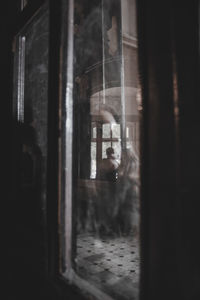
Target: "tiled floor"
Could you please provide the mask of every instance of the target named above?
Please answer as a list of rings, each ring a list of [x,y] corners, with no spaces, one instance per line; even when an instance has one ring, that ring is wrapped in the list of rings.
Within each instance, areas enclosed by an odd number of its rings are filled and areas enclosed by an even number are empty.
[[[134,300],[138,298],[139,268],[139,258],[138,243],[132,236],[112,238],[99,238],[91,234],[79,234],[77,241],[77,271],[79,275],[115,299],[120,300]]]

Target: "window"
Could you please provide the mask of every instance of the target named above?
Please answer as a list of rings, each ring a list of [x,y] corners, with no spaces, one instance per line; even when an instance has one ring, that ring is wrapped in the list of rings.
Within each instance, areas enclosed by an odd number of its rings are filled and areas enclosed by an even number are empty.
[[[138,284],[141,275],[141,297],[159,299],[164,295],[164,299],[176,299],[180,294],[187,299],[193,290],[194,297],[199,295],[198,238],[198,193],[199,169],[198,165],[199,151],[197,141],[199,136],[198,85],[198,69],[199,20],[197,0],[184,5],[181,10],[175,5],[171,6],[168,2],[153,4],[138,0],[140,51],[140,60],[143,104],[142,121],[142,140],[139,139],[140,131],[141,101],[137,70],[137,38],[135,22],[135,5],[133,0],[76,0],[48,1],[50,8],[50,17],[46,8],[38,13],[39,1],[23,1],[28,6],[16,18],[16,36],[13,45],[15,74],[14,83],[14,118],[21,129],[28,122],[29,134],[35,130],[37,143],[42,153],[43,169],[43,200],[46,201],[46,181],[48,181],[48,197],[49,268],[51,275],[62,275],[71,283],[93,295],[88,299],[138,299]],[[24,203],[21,197],[14,197],[7,211],[16,218],[10,218],[10,227],[18,239],[18,229],[24,224],[23,236],[29,237],[34,249],[31,254],[24,240],[24,259],[33,269],[37,259],[30,260],[37,252],[38,239],[34,238],[40,230],[30,218],[32,206],[38,198],[32,192],[35,175],[35,160],[30,161],[30,148],[24,143],[19,151],[30,170],[24,168],[23,186],[25,192]],[[2,73],[7,72],[9,67],[10,32],[4,39],[2,57],[8,60]],[[138,239],[135,239],[141,221],[142,225],[142,271],[139,267],[140,256]],[[130,160],[126,158],[131,153],[134,163],[134,171],[128,180],[125,176]],[[23,268],[16,268],[16,275],[27,274]],[[15,247],[19,249],[21,259],[23,248],[20,241]],[[31,202],[26,193],[27,186],[31,188]],[[140,196],[142,200],[142,221],[140,219]],[[140,192],[140,167],[142,171],[142,189]],[[124,229],[125,225],[131,224],[130,231]],[[46,180],[48,154],[48,174],[50,179]],[[190,32],[186,42],[184,32]],[[112,172],[107,172],[108,166],[112,166]],[[128,207],[120,206],[124,200]],[[16,170],[21,162],[16,160]],[[177,103],[180,114],[176,115]],[[53,271],[58,271],[58,253],[60,273]],[[11,262],[9,273],[14,268]],[[19,12],[21,1],[17,1]],[[13,138],[21,143],[17,135]],[[140,142],[142,142],[142,150],[140,155]],[[142,168],[139,166],[142,154]],[[137,208],[132,215],[132,207]],[[47,128],[47,109],[49,123]],[[10,90],[6,84],[4,90]],[[30,235],[30,227],[34,229]],[[47,97],[47,84],[49,92]]]
[[[62,255],[61,266],[62,272],[76,284],[94,295],[97,299],[134,299],[138,296],[139,276],[140,272],[139,265],[139,109],[140,105],[139,100],[137,61],[137,49],[135,7],[135,1],[118,1],[106,0],[90,2],[76,0],[71,2],[71,11],[70,20],[74,20],[73,27],[68,28],[68,36],[74,40],[74,48],[68,43],[68,65],[65,103],[60,106],[62,119],[61,128],[62,135],[60,145],[60,172],[62,180],[62,185],[60,191],[61,241]],[[73,93],[70,92],[73,83]]]

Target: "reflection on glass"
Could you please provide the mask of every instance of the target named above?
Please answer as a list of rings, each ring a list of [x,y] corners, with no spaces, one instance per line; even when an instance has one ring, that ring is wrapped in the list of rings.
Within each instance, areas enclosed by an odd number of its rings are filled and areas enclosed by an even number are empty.
[[[77,203],[77,232],[76,239],[77,255],[75,260],[76,264],[76,270],[79,275],[101,291],[115,299],[137,299],[138,295],[139,271],[139,159],[139,126],[138,101],[137,44],[135,17],[135,0],[98,0],[86,5],[85,1],[75,0],[75,23],[74,27],[75,51],[74,67],[75,73],[75,96],[74,101],[78,108],[79,117],[78,134],[79,155],[77,188],[78,192]]]

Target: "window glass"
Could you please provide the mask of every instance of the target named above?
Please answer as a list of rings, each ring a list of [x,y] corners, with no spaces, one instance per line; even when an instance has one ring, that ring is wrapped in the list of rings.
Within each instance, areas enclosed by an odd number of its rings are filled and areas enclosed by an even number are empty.
[[[120,136],[120,124],[111,124],[111,126],[112,134],[113,138],[118,138],[119,140]]]
[[[24,28],[19,33],[15,38],[16,44],[14,58],[14,71],[13,118],[16,123],[18,137],[15,137],[20,144],[19,151],[19,162],[20,167],[19,176],[20,189],[21,193],[19,206],[22,220],[26,217],[27,230],[24,234],[32,239],[32,246],[28,249],[26,254],[30,260],[30,268],[37,266],[32,266],[31,257],[38,257],[37,263],[41,265],[41,274],[44,269],[46,264],[45,257],[46,251],[44,242],[45,236],[44,230],[46,219],[45,211],[47,191],[47,146],[48,142],[47,137],[48,111],[48,55],[49,51],[48,47],[49,31],[49,13],[47,5],[44,5]],[[33,260],[36,265],[36,258]],[[37,237],[34,233],[37,232]]]
[[[74,140],[77,147],[74,156],[74,174],[75,179],[73,184],[74,194],[75,212],[73,221],[75,230],[73,238],[74,252],[74,266],[76,274],[85,282],[91,286],[114,299],[137,299],[138,293],[140,271],[139,266],[139,143],[138,84],[136,17],[135,0],[98,0],[92,1],[74,0],[74,96],[73,100],[76,111]]]
[[[102,127],[103,131],[103,138],[111,138],[111,124],[109,123],[105,124],[103,124],[103,129]]]

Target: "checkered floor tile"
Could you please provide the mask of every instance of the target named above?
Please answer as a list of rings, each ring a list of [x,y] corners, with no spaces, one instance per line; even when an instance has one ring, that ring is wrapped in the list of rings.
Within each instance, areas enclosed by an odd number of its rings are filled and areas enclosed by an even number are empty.
[[[117,300],[133,300],[138,299],[139,267],[139,251],[138,242],[133,236],[112,238],[99,238],[91,234],[79,234],[77,240],[77,257],[76,261],[77,265],[77,273],[102,290]]]

